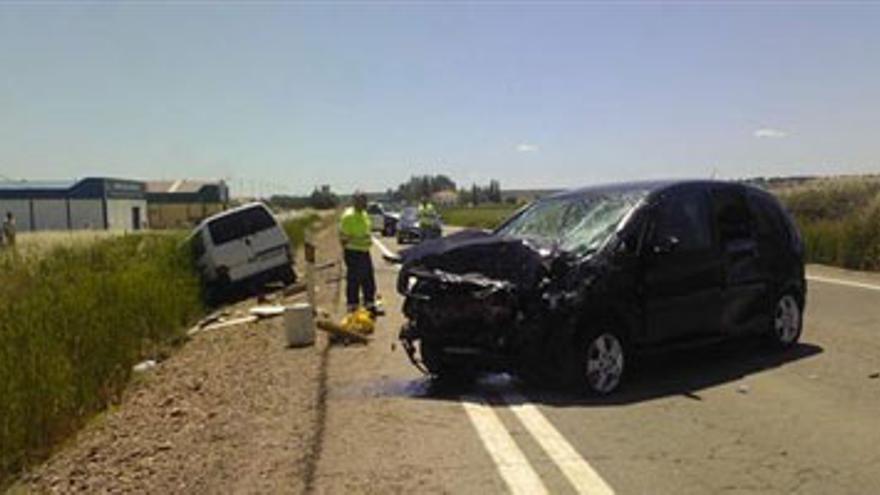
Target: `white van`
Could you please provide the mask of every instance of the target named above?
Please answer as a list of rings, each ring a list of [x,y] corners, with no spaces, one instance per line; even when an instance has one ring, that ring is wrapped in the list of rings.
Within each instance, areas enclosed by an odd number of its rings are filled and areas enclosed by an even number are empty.
[[[271,281],[280,281],[287,284],[295,282],[296,277],[292,265],[293,261],[288,236],[264,204],[255,202],[222,212],[207,218],[198,225],[190,237],[194,256],[211,300],[223,298],[234,288],[252,289]]]

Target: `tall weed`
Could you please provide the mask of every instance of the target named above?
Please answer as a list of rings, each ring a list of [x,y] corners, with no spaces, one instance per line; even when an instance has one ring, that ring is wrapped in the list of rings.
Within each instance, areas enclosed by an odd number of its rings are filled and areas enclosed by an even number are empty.
[[[203,312],[198,279],[192,267],[188,250],[182,248],[180,236],[146,234],[108,238],[86,246],[56,247],[38,256],[5,252],[0,255],[0,482],[34,457],[42,456],[50,446],[77,428],[85,419],[117,398],[130,376],[132,365],[144,357],[155,356],[163,346],[182,337],[182,329]]]

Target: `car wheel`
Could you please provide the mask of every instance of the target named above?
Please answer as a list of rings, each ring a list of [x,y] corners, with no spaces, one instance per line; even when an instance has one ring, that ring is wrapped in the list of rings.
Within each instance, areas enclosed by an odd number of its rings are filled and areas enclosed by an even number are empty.
[[[601,395],[606,395],[617,389],[621,382],[624,374],[626,362],[626,348],[622,339],[612,331],[602,331],[588,338],[582,348],[582,363],[580,367],[581,375],[580,380],[589,392]]]
[[[442,359],[441,355],[442,353],[435,344],[427,343],[423,340],[420,343],[420,352],[422,361],[425,367],[432,377],[439,382],[453,384],[466,384],[474,380],[475,374],[471,369],[451,366]]]
[[[793,293],[785,293],[779,298],[774,306],[772,321],[772,327],[769,335],[772,343],[776,346],[782,348],[787,348],[796,344],[800,337],[802,329],[802,309],[798,299]]]

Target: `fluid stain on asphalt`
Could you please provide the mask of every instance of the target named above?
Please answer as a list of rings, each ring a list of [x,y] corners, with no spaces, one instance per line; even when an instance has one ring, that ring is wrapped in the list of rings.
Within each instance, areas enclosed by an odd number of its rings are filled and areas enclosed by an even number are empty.
[[[350,399],[357,398],[402,397],[418,398],[431,396],[432,391],[435,387],[433,381],[427,377],[422,377],[415,379],[406,379],[386,377],[381,377],[375,380],[353,383],[340,388],[330,393],[335,398],[346,398]]]
[[[472,382],[455,382],[433,379],[429,377],[408,378],[381,377],[374,380],[352,383],[339,388],[331,392],[332,397],[338,399],[381,398],[386,397],[442,399],[447,398],[457,398],[463,393],[498,393],[503,392],[513,387],[513,380],[508,374],[487,374]]]

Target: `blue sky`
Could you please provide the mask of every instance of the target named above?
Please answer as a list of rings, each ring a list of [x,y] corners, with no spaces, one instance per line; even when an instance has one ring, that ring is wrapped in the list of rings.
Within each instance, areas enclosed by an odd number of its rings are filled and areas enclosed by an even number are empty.
[[[59,3],[0,3],[0,174],[15,178],[50,179],[102,175],[143,178],[227,177],[237,189],[302,193],[326,182],[341,192],[357,187],[382,191],[414,174],[447,173],[463,185],[498,178],[504,187],[572,186],[642,178],[816,174],[880,172],[880,5],[797,3],[373,3]]]

